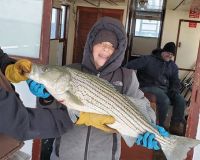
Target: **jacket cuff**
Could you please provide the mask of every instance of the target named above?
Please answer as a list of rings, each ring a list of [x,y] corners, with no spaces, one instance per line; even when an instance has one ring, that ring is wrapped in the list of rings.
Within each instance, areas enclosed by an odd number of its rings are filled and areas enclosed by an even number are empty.
[[[48,98],[39,98],[39,103],[44,106],[52,104],[54,100],[54,98],[51,94]]]

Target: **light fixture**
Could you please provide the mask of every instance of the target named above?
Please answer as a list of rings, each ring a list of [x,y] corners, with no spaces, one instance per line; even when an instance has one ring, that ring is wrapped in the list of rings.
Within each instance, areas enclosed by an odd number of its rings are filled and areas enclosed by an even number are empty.
[[[141,8],[147,8],[148,2],[148,0],[137,0],[138,4],[138,7]]]

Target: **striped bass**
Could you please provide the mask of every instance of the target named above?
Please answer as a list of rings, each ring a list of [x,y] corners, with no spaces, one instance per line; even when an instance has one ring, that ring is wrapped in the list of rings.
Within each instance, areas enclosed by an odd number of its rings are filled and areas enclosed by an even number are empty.
[[[172,135],[168,137],[164,137],[160,135],[155,126],[149,121],[145,117],[137,108],[133,102],[126,96],[120,93],[110,84],[106,81],[93,75],[87,74],[77,70],[68,67],[60,66],[42,65],[36,64],[32,64],[32,68],[30,73],[26,76],[35,81],[44,85],[49,93],[60,102],[69,108],[75,110],[83,112],[89,112],[113,116],[115,119],[115,123],[108,125],[108,126],[117,130],[122,136],[126,140],[127,145],[131,146],[134,144],[130,142],[130,138],[134,138],[138,137],[138,134],[142,134],[148,131],[155,134],[155,138],[159,143],[165,155],[168,160],[181,160],[185,159],[189,150],[196,145],[200,144],[200,141],[194,139]]]

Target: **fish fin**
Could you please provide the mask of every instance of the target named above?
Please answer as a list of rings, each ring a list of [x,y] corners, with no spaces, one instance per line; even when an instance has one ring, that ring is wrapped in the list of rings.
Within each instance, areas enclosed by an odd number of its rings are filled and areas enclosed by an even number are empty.
[[[69,81],[68,78],[68,76],[61,76],[57,82],[56,81],[55,88],[55,92],[58,93],[63,93],[69,90],[71,86],[70,87],[69,83],[65,83]]]
[[[73,123],[75,123],[76,122],[78,118],[80,113],[79,112],[79,111],[68,108],[67,108],[69,116]]]
[[[77,110],[82,111],[84,104],[80,101],[78,97],[74,95],[69,91],[67,91],[65,95],[66,95],[66,102],[67,104],[65,105],[71,109],[73,109]]]
[[[122,136],[124,140],[127,145],[127,146],[132,147],[134,144],[136,140],[136,138],[135,137],[131,137],[126,135],[122,135]]]
[[[134,132],[128,133],[130,132],[130,128],[126,127],[127,126],[122,126],[122,124],[117,121],[114,121],[116,122],[112,124],[108,124],[108,126],[117,130],[123,138],[126,143],[129,147],[132,147],[135,142],[136,138],[134,138],[138,136],[139,135],[135,132],[134,134]],[[126,134],[129,133],[129,135]]]
[[[187,156],[187,152],[192,148],[199,144],[200,144],[200,140],[193,139],[185,137],[178,136],[172,135],[170,135],[169,140],[170,141],[172,142],[170,143],[166,143],[168,144],[161,145],[163,151],[167,159],[168,160],[182,160],[186,158]]]

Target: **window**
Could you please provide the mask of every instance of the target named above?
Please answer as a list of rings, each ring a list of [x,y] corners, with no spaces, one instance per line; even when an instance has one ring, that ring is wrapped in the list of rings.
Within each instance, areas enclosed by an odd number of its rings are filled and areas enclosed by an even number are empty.
[[[26,57],[39,58],[40,50],[40,43],[42,21],[43,5],[43,0],[29,0],[25,1],[23,0],[20,0],[16,1],[12,1],[12,4],[8,1],[0,1],[1,10],[0,11],[0,19],[1,23],[0,28],[0,43],[1,47],[4,51],[5,52],[12,56],[22,56]]]
[[[161,10],[162,10],[163,2],[163,0],[148,0],[148,8],[154,10],[152,9],[156,10],[154,9]]]
[[[148,11],[146,10],[151,11],[157,11],[159,12],[160,11],[161,13],[163,5],[163,0],[150,0],[146,1],[146,4],[145,1],[141,0],[138,0],[137,3],[136,9],[137,11],[142,10],[140,11],[144,10]],[[140,3],[143,2],[145,3]]]
[[[65,28],[67,26],[65,26],[67,11],[67,7],[63,5],[62,4],[61,8],[52,8],[52,13],[51,28],[51,39],[62,39],[64,38]]]
[[[158,20],[154,20],[140,19],[136,19],[135,35],[135,36],[150,37],[158,37],[160,28],[160,21]]]
[[[64,38],[65,27],[65,23],[66,19],[65,20],[66,14],[66,10],[67,12],[66,6],[61,6],[62,11],[61,22],[61,33],[60,38]]]
[[[162,14],[163,4],[163,0],[148,0],[147,3],[146,7],[143,7],[139,2],[141,1],[137,1],[138,3],[135,14],[136,21],[135,22],[135,36],[144,37],[153,37],[158,38],[159,36],[161,25]]]
[[[58,34],[57,32],[59,31],[58,24],[59,23],[58,19],[59,15],[58,16],[59,12],[59,9],[55,8],[52,8],[52,12],[51,27],[51,34],[50,38],[52,39],[56,39]]]

